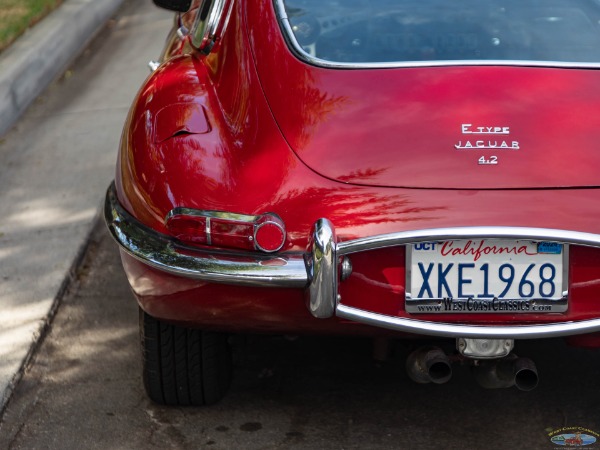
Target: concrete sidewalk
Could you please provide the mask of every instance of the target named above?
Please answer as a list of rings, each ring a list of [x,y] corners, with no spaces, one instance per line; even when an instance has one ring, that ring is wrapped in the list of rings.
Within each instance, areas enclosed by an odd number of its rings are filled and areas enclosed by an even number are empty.
[[[148,75],[147,62],[157,57],[174,15],[154,7],[150,0],[66,0],[62,6],[19,40],[0,59],[0,129],[10,129],[0,141],[0,415],[4,408],[65,290],[74,276],[78,261],[86,245],[90,231],[97,221],[105,190],[113,177],[121,128],[130,104],[143,80]],[[57,78],[96,35],[99,35],[70,69],[71,76],[53,84],[44,91],[46,85]],[[103,26],[120,8],[109,29]],[[28,110],[27,106],[43,91],[42,95]],[[10,125],[27,109],[12,129]]]
[[[0,136],[9,130],[32,102],[40,95],[51,82],[64,72],[65,68],[78,55],[125,0],[66,0],[59,8],[22,36],[10,47],[0,55]]]

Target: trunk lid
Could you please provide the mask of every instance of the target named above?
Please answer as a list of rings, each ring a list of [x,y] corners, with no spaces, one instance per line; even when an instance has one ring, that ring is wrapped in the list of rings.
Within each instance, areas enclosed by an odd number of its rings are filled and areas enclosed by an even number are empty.
[[[587,69],[496,66],[470,66],[351,70],[330,69],[307,65],[288,54],[288,60],[275,71],[269,69],[269,61],[257,57],[257,65],[265,93],[280,129],[295,153],[311,169],[325,177],[346,183],[391,187],[461,189],[501,189],[591,187],[600,185],[600,71]]]

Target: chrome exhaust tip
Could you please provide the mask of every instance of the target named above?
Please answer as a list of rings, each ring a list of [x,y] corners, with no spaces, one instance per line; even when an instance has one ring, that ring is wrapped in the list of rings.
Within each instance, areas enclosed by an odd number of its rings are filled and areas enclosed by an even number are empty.
[[[532,390],[538,385],[539,379],[536,366],[534,362],[528,358],[518,358],[514,365],[515,379],[515,385],[519,390],[526,391]]]
[[[479,364],[473,367],[473,373],[478,384],[483,387],[488,389],[507,388],[514,386],[523,391],[529,391],[533,389],[537,386],[539,379],[536,366],[534,362],[528,358],[521,358],[511,353],[508,357],[497,360],[483,361],[479,361]]]
[[[447,356],[439,347],[427,346],[416,350],[409,355],[406,362],[406,369],[409,376],[413,381],[422,384],[430,383],[441,384],[448,382],[452,375],[452,369],[451,364]]]

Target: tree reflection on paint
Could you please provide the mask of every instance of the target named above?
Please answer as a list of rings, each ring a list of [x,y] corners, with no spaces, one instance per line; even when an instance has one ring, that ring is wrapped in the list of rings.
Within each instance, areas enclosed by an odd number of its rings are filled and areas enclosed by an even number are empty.
[[[293,189],[285,192],[285,195],[274,202],[278,211],[287,211],[286,219],[289,223],[298,224],[293,227],[296,231],[290,231],[289,236],[293,241],[306,239],[308,232],[316,220],[322,217],[328,218],[334,225],[339,236],[346,240],[364,236],[404,230],[408,222],[425,222],[440,218],[438,213],[447,209],[442,206],[436,206],[428,207],[418,206],[409,196],[397,193],[389,195],[374,192],[363,187],[346,185],[340,188],[330,188],[310,187],[303,189]]]

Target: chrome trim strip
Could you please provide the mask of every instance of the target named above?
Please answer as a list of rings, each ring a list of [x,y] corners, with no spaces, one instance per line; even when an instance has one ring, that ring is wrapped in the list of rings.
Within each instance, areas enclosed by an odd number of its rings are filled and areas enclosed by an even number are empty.
[[[339,304],[335,315],[341,318],[395,331],[416,334],[444,337],[480,338],[497,339],[523,339],[546,338],[589,333],[600,331],[600,319],[594,319],[575,322],[569,322],[535,325],[501,326],[492,325],[488,326],[468,325],[441,323],[382,315]]]
[[[212,0],[212,3],[208,5],[209,9],[203,23],[202,22],[202,9],[200,9],[194,24],[192,28],[192,44],[201,51],[206,54],[210,53],[214,45],[221,37],[223,31],[227,25],[231,13],[234,0]],[[229,10],[225,13],[226,6],[229,6]],[[200,8],[204,8],[204,5],[201,4]]]
[[[538,61],[516,60],[459,60],[437,61],[419,61],[405,62],[401,61],[391,62],[350,63],[338,62],[325,60],[312,56],[303,49],[296,39],[283,4],[283,0],[274,0],[275,4],[275,9],[280,25],[284,32],[285,39],[289,44],[293,52],[301,59],[310,64],[326,68],[337,69],[370,69],[403,68],[440,67],[465,66],[507,66],[561,68],[594,69],[600,69],[600,62],[596,63],[569,62],[557,61]]]
[[[262,216],[240,214],[231,212],[210,210],[200,210],[183,207],[175,207],[166,215],[164,223],[166,224],[172,218],[178,215],[182,215],[229,220],[244,222],[251,224]]]
[[[569,292],[569,276],[570,272],[569,268],[570,258],[570,245],[564,243],[563,248],[563,268],[562,279],[563,281],[562,286],[562,290],[561,294],[563,298],[568,298]]]
[[[107,190],[104,208],[104,218],[111,234],[124,251],[142,262],[167,273],[210,282],[249,286],[270,287],[303,288],[308,284],[308,275],[302,253],[288,253],[277,255],[267,255],[255,253],[238,253],[230,251],[208,250],[181,245],[166,235],[157,232],[143,225],[132,216],[118,203],[114,181]]]
[[[337,247],[338,255],[342,256],[357,252],[412,243],[466,239],[485,239],[496,238],[503,239],[538,240],[568,244],[573,244],[592,247],[600,247],[600,235],[590,233],[553,229],[521,227],[486,226],[488,227],[467,227],[445,228],[414,230],[362,238],[338,243]]]
[[[211,217],[207,215],[205,223],[205,227],[206,241],[207,245],[212,245],[211,225]]]
[[[412,299],[412,250],[408,247],[412,244],[407,244],[405,250],[405,301],[411,299]]]
[[[288,21],[287,11],[286,13],[285,7],[282,0],[275,0],[274,5],[275,11],[277,18],[280,22],[284,20]]]

